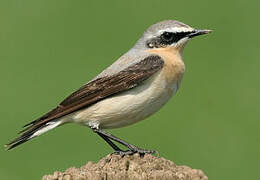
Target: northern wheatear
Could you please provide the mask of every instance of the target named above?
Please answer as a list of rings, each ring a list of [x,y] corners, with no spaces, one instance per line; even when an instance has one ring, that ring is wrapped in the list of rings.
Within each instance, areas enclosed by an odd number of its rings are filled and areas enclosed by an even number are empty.
[[[100,136],[117,152],[121,154],[142,153],[152,153],[155,151],[141,149],[122,140],[102,130],[104,129],[117,128],[132,124],[144,119],[156,112],[176,93],[179,87],[185,70],[185,66],[182,57],[182,52],[186,43],[193,37],[211,32],[210,30],[197,30],[183,23],[173,20],[166,20],[153,25],[146,30],[143,35],[130,50],[92,80],[70,95],[55,108],[39,118],[25,125],[25,129],[20,132],[22,135],[7,144],[7,148],[11,149],[54,128],[69,122],[72,122],[88,126],[96,133]],[[124,151],[115,145],[113,141],[117,142],[127,147],[129,149]]]

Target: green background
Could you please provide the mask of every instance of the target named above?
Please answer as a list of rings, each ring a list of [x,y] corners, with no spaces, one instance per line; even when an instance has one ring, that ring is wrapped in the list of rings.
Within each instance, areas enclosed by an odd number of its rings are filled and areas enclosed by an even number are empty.
[[[210,35],[198,37],[188,44],[184,52],[184,59],[187,69],[180,89],[175,97],[157,113],[146,120],[126,128],[111,130],[112,133],[139,146],[158,150],[160,155],[181,165],[186,165],[203,170],[211,180],[226,179],[242,180],[247,179],[260,179],[259,168],[260,137],[259,132],[259,104],[260,100],[259,89],[260,62],[259,55],[260,30],[259,15],[259,1],[232,0],[228,1],[220,0],[216,1],[200,0],[193,1],[155,0],[144,1],[136,0],[127,1],[117,0],[80,0],[76,1],[66,0],[59,1],[55,0],[0,0],[0,7],[0,112],[1,118],[0,123],[0,179],[16,180],[21,179],[39,179],[45,174],[50,174],[57,170],[64,170],[69,167],[74,166],[79,167],[89,161],[97,161],[102,157],[112,152],[111,148],[89,129],[80,125],[69,124],[51,131],[11,151],[6,151],[3,145],[13,138],[24,124],[36,118],[55,106],[68,95],[95,76],[133,46],[146,28],[152,24],[165,19],[176,19],[197,28],[207,28],[215,30]]]

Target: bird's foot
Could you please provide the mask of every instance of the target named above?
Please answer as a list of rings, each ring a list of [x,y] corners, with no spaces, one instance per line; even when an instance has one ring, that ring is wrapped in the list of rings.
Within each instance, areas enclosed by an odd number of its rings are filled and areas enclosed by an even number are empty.
[[[154,150],[148,150],[137,147],[133,145],[129,145],[128,148],[135,153],[139,153],[141,155],[139,156],[144,156],[146,154],[153,154],[158,152]]]
[[[137,153],[142,157],[146,154],[153,154],[157,151],[153,150],[149,150],[138,148],[134,148],[132,151],[135,153]]]
[[[120,155],[122,157],[124,157],[126,155],[132,155],[136,152],[134,152],[130,150],[125,150],[127,151],[121,150],[120,151],[116,151],[111,154]]]
[[[132,155],[137,153],[142,157],[146,154],[152,154],[157,153],[157,151],[151,150],[147,150],[139,148],[134,148],[134,149],[123,151],[124,150],[120,151],[116,151],[113,153],[111,154],[121,155],[119,156],[124,157],[126,155]]]

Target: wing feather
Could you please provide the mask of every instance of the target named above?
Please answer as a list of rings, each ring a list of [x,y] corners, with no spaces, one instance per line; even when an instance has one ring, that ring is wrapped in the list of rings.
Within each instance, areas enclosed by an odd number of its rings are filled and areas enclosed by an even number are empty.
[[[139,62],[111,76],[107,76],[95,79],[96,80],[91,81],[70,95],[55,108],[41,117],[25,125],[25,129],[21,131],[23,134],[8,144],[8,146],[13,145],[15,148],[15,143],[23,144],[23,140],[28,140],[28,136],[30,138],[33,133],[46,126],[50,122],[86,107],[90,106],[95,103],[103,99],[124,91],[128,90],[137,86],[159,70],[163,67],[164,62],[160,56],[153,55],[145,58]]]

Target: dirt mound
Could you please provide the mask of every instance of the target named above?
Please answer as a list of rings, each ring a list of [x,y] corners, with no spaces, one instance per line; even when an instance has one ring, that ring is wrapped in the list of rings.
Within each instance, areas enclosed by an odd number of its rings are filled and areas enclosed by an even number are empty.
[[[185,166],[179,166],[172,162],[172,161],[150,155],[145,155],[144,157],[140,157],[139,154],[133,154],[135,155],[122,157],[118,155],[109,155],[103,158],[97,163],[89,162],[85,165],[78,169],[74,167],[68,169],[64,172],[56,172],[52,175],[47,175],[43,177],[43,180],[208,180],[207,176],[200,170],[195,169]]]

